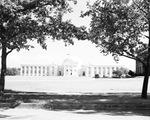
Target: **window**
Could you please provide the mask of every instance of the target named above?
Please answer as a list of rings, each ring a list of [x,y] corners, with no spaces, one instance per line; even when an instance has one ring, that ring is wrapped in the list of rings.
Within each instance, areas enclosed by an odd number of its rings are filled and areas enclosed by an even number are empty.
[[[39,67],[39,76],[41,73],[41,67]]]
[[[54,75],[54,65],[52,68],[52,75]]]
[[[105,76],[105,68],[103,68],[103,76]]]
[[[49,77],[49,67],[47,67],[47,74]]]
[[[34,67],[35,70],[34,71],[36,76],[37,71],[37,67]]]
[[[23,66],[22,69],[22,75],[24,75],[25,71]]]
[[[45,67],[43,67],[43,75],[45,75]]]
[[[26,68],[26,74],[28,77],[29,70],[27,65]]]
[[[32,77],[32,68],[33,70],[32,65],[30,68],[30,73]]]

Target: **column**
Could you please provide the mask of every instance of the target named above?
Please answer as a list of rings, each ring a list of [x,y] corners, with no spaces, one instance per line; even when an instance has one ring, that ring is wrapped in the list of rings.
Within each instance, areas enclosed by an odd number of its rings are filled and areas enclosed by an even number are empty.
[[[64,77],[66,73],[66,67],[64,65],[63,71],[64,69],[63,74]]]
[[[24,76],[26,76],[26,66],[24,66]]]
[[[109,68],[109,74],[110,72],[109,77],[112,77],[112,67]]]
[[[88,77],[88,67],[85,67],[85,76]]]
[[[101,72],[100,77],[103,77],[103,67],[100,68],[101,71],[100,74]]]
[[[47,66],[45,66],[45,76],[47,76]]]
[[[22,74],[23,70],[22,65],[20,71],[20,76],[23,76],[23,72]]]
[[[108,70],[106,66],[105,68],[105,75],[107,78],[108,74]]]
[[[28,68],[28,76],[31,76],[31,74],[30,71],[31,73],[30,69],[31,69],[29,65]]]
[[[96,67],[96,74],[99,74],[99,67]]]
[[[94,67],[92,65],[91,70],[91,77],[94,77]]]
[[[105,75],[105,67],[103,67],[103,78]]]
[[[36,66],[36,76],[39,76],[39,66]]]
[[[44,69],[42,65],[41,68],[41,76],[44,76]]]

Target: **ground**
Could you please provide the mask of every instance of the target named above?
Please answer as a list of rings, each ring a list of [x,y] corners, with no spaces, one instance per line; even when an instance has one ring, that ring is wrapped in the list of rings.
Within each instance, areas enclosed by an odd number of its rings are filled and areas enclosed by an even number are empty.
[[[82,119],[91,120],[96,120],[100,119],[105,120],[129,120],[133,119],[142,120],[150,120],[150,114],[149,112],[150,108],[150,98],[146,100],[141,99],[140,95],[142,87],[143,77],[139,77],[126,79],[121,79],[101,78],[97,79],[93,78],[77,77],[19,77],[13,76],[15,77],[6,77],[6,89],[5,93],[4,98],[1,102],[1,106],[5,103],[12,103],[7,107],[1,107],[0,112],[0,118],[5,120],[9,119],[20,120],[20,119],[27,120],[39,120],[41,119],[48,120],[51,118],[54,120],[67,120],[65,119],[74,120],[84,120]],[[150,93],[150,88],[147,92]],[[150,96],[150,94],[147,95]]]

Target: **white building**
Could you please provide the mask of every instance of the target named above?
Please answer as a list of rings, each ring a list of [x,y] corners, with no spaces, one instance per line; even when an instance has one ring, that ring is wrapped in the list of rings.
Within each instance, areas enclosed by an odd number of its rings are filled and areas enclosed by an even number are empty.
[[[90,64],[86,65],[81,65],[79,62],[79,61],[71,59],[72,58],[66,58],[63,62],[63,64],[61,65],[54,64],[46,65],[31,65],[27,64],[21,65],[20,75],[23,76],[79,76],[94,77],[96,73],[97,74],[101,77],[112,77],[113,70],[115,70],[120,68],[123,66],[111,65],[113,66],[106,65],[108,66],[100,65],[94,65]]]

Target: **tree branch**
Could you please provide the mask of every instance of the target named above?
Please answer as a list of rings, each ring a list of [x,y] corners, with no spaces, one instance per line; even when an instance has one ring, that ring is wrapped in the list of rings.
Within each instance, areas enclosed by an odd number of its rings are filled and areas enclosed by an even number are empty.
[[[12,49],[10,50],[5,54],[7,55],[13,51],[15,49]]]
[[[141,8],[134,0],[132,0],[133,2],[139,9],[140,10],[147,15],[148,13]]]
[[[136,60],[140,62],[145,66],[146,65],[143,60],[141,60],[138,56],[134,57],[136,56],[133,57],[126,55],[122,53],[122,54],[119,55],[122,56],[135,60]]]
[[[149,39],[149,36],[145,35],[142,33],[140,34]]]

